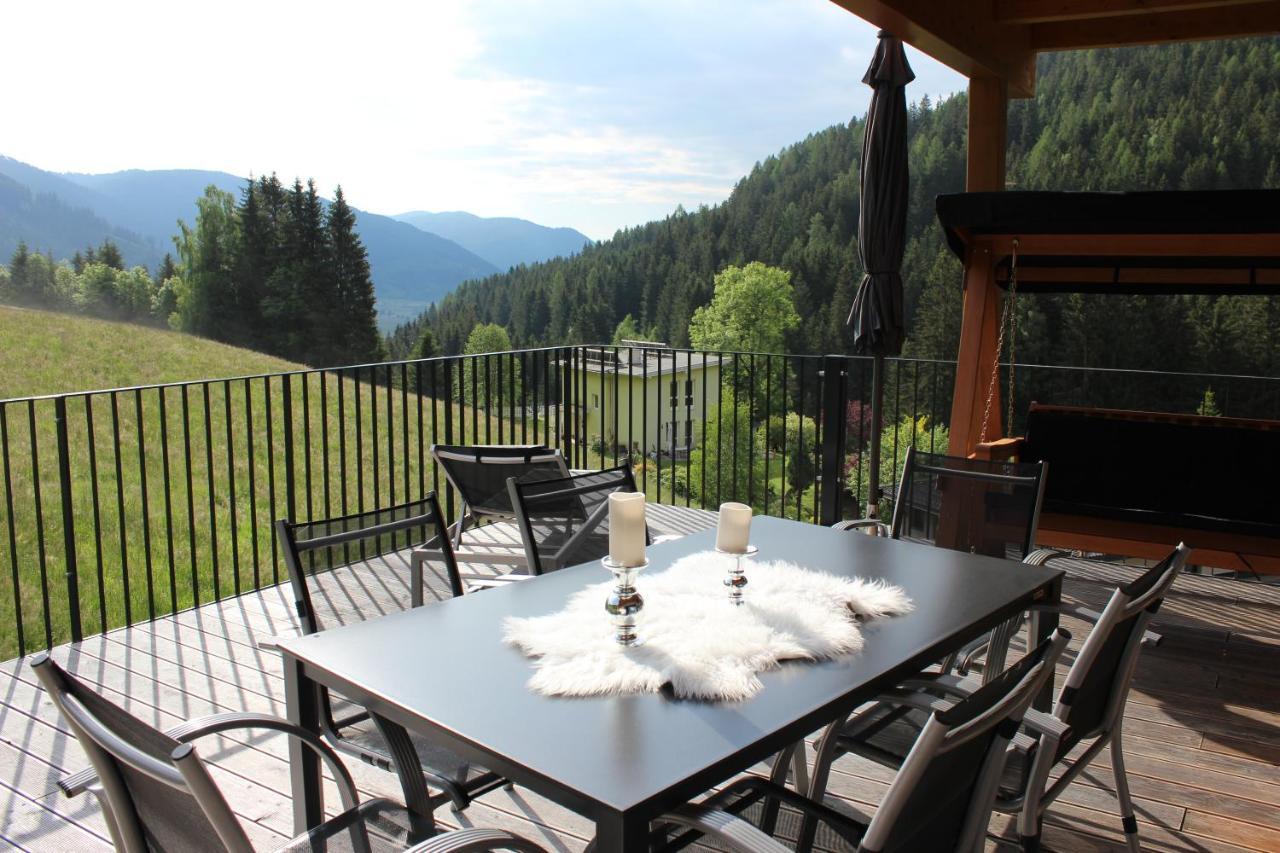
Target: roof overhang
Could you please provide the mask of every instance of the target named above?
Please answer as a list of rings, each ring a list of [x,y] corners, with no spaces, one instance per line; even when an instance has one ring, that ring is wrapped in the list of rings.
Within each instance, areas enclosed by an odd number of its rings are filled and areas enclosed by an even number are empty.
[[[934,0],[833,0],[836,4],[903,39],[907,43],[969,77],[993,77],[1005,81],[1010,97],[1032,97],[1035,93],[1035,57],[1038,52],[1280,34],[1280,0],[994,0],[963,2],[938,2]]]

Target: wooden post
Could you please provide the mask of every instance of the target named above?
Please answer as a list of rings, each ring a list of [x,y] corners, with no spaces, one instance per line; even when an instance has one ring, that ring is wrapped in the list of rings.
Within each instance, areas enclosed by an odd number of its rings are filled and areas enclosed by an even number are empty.
[[[1000,312],[1000,296],[994,280],[994,260],[987,249],[971,249],[965,260],[963,315],[950,424],[950,455],[967,456],[973,452],[978,441],[994,362]],[[1008,91],[1004,80],[991,77],[977,77],[970,79],[966,190],[971,192],[1000,191],[1004,189]],[[992,410],[986,438],[991,440],[1002,437],[1000,397],[998,386],[992,401]]]

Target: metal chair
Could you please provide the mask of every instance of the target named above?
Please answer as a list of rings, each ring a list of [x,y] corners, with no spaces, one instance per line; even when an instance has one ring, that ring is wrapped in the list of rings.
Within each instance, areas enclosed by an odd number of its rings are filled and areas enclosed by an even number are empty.
[[[284,520],[275,522],[294,594],[295,609],[304,634],[312,634],[336,624],[362,620],[377,613],[361,612],[359,596],[367,597],[369,605],[381,607],[398,592],[374,600],[365,590],[394,588],[401,584],[386,556],[411,550],[409,607],[422,605],[423,564],[434,555],[443,563],[452,595],[462,595],[463,586],[434,491],[421,500],[384,509],[330,519],[296,523]],[[383,770],[394,771],[392,752],[404,749],[416,750],[427,783],[441,789],[457,811],[466,808],[474,797],[507,783],[500,776],[473,766],[454,753],[423,738],[408,735],[403,728],[386,720],[374,720],[365,710],[321,690],[322,734],[337,748]],[[405,790],[407,802],[422,794],[419,790]],[[429,798],[432,807],[441,800],[438,796]],[[335,713],[335,704],[342,708],[341,714]]]
[[[835,523],[835,529],[871,528],[879,535],[1002,558],[1022,560],[1032,556],[1047,473],[1047,464],[983,460],[928,453],[908,447],[889,526],[876,519],[862,519]],[[984,652],[989,660],[986,672],[1000,672],[1008,644],[1021,623],[1021,615],[942,661],[943,668],[967,672]]]
[[[636,492],[636,487],[630,467],[624,466],[554,479],[529,482],[511,478],[508,482],[511,503],[515,511],[530,571],[535,575],[567,566],[597,560],[608,554],[608,496],[614,492]],[[646,528],[646,545],[652,541]]]
[[[777,838],[785,838],[796,850],[856,848],[861,851],[981,850],[1011,740],[1034,697],[1047,680],[1070,635],[1061,630],[1004,673],[961,702],[951,703],[926,693],[898,689],[881,698],[881,703],[927,717],[896,777],[873,818],[848,813],[853,809],[837,809],[822,802],[829,762],[819,764],[808,797],[782,786],[787,761],[776,762],[772,779],[746,776],[697,804],[686,805],[665,816],[655,830],[655,839],[676,850],[701,836],[709,836],[733,850],[766,853],[788,850]],[[843,717],[826,729],[818,744],[820,754],[830,750],[848,718]],[[672,824],[684,830],[670,838]]]
[[[570,473],[561,452],[543,445],[438,445],[431,446],[431,453],[461,501],[458,518],[449,529],[454,549],[464,559],[490,563],[524,565],[524,553],[516,545],[508,548],[487,543],[480,547],[471,546],[462,552],[464,530],[492,521],[514,521],[516,517],[506,482],[513,477],[522,482],[565,477]]]
[[[210,735],[245,729],[277,731],[298,739],[317,754],[331,772],[341,798],[343,812],[277,849],[291,853],[320,850],[368,853],[405,850],[411,844],[413,853],[443,853],[447,851],[513,850],[531,853],[542,849],[518,836],[492,829],[472,829],[441,833],[429,814],[416,813],[381,797],[360,802],[352,777],[335,752],[323,739],[285,720],[256,713],[227,713],[196,719],[165,733],[139,720],[97,694],[42,653],[30,659],[30,665],[91,761],[92,774],[76,774],[80,781],[59,783],[69,797],[90,790],[99,800],[114,847],[124,853],[177,850],[246,853],[252,850],[249,838],[191,742]]]
[[[1123,827],[1130,849],[1139,850],[1137,829],[1124,768],[1121,740],[1123,713],[1147,623],[1159,608],[1191,550],[1181,543],[1170,555],[1129,584],[1116,589],[1080,649],[1059,692],[1051,715],[1030,709],[1022,722],[1027,732],[1015,739],[995,804],[996,810],[1018,814],[1018,828],[1025,850],[1038,850],[1043,812],[1107,745],[1110,749]],[[827,765],[839,755],[852,752],[887,766],[898,767],[921,724],[919,717],[896,714],[894,709],[876,706],[857,717],[839,734],[830,756],[819,756]],[[983,689],[977,679],[942,675],[909,680],[903,687],[963,701]],[[1060,764],[1065,770],[1052,785],[1047,784],[1051,769]],[[1088,744],[1078,758],[1068,755],[1077,745]],[[815,768],[815,777],[826,769]]]
[[[889,526],[875,518],[836,522],[835,529],[872,528],[880,535],[969,552],[1021,560],[1033,552],[1048,463],[1021,463],[972,459],[929,453],[908,447]]]

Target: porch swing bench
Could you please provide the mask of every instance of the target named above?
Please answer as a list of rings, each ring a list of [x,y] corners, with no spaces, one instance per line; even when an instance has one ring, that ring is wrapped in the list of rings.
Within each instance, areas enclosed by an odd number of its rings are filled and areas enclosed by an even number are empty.
[[[1248,574],[1280,574],[1280,421],[1031,403],[1024,436],[974,442],[974,457],[1050,463],[1036,543],[1045,547],[1157,559],[1182,540],[1194,547],[1190,563]],[[937,212],[951,249],[965,261],[972,252],[990,252],[994,284],[1017,293],[1280,295],[1280,190],[1116,193],[1054,192],[969,193],[937,197]]]

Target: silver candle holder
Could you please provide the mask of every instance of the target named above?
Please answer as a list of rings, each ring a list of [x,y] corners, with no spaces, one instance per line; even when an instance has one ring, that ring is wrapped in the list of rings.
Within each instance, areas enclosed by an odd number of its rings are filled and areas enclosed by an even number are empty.
[[[752,557],[758,553],[758,547],[748,544],[742,552],[724,550],[718,547],[714,549],[719,553],[734,557],[733,563],[728,571],[728,576],[723,582],[729,591],[729,599],[731,604],[739,606],[744,603],[743,591],[749,580],[745,577],[744,559]]]
[[[603,566],[613,574],[615,581],[615,586],[606,599],[605,610],[612,616],[615,629],[615,640],[618,644],[629,647],[639,645],[641,641],[638,636],[637,629],[638,618],[644,606],[643,598],[637,590],[635,585],[638,574],[650,564],[647,559],[638,565],[628,566],[616,564],[609,555],[601,560]]]

